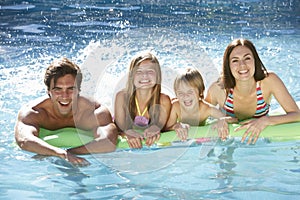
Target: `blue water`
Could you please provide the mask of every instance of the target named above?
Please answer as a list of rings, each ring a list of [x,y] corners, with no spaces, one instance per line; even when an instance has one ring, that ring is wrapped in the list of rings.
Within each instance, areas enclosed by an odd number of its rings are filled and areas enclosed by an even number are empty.
[[[233,38],[244,37],[253,41],[267,69],[276,72],[281,78],[296,101],[300,101],[300,49],[300,0],[273,1],[269,0],[193,1],[174,0],[130,1],[113,0],[109,1],[48,1],[39,0],[17,1],[6,0],[0,2],[0,124],[0,199],[300,199],[300,141],[270,143],[262,139],[254,146],[240,145],[239,138],[226,144],[218,144],[209,151],[203,146],[162,149],[153,148],[136,151],[120,151],[111,153],[83,156],[91,162],[90,167],[78,168],[57,158],[36,157],[31,153],[20,150],[14,143],[13,129],[18,110],[23,104],[40,96],[46,94],[43,78],[45,69],[54,58],[65,56],[70,58],[81,66],[84,74],[83,93],[103,102],[113,112],[113,95],[124,83],[129,60],[137,51],[150,50],[157,54],[163,69],[163,90],[172,97],[172,82],[177,71],[187,66],[193,66],[200,69],[208,86],[216,79],[221,68],[223,50]],[[277,108],[278,104],[273,99],[272,108]]]

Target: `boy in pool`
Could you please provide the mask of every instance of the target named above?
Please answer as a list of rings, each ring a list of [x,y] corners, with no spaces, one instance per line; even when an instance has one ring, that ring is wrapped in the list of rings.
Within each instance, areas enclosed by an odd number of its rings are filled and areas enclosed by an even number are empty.
[[[188,131],[191,126],[200,126],[205,125],[206,119],[210,116],[219,119],[217,123],[213,128],[217,128],[219,136],[224,141],[228,136],[229,132],[228,125],[225,121],[225,115],[219,110],[208,103],[204,101],[204,92],[205,88],[204,83],[202,77],[200,73],[197,69],[189,68],[184,72],[177,76],[174,82],[174,90],[177,98],[172,102],[172,106],[170,115],[166,126],[168,130],[175,130],[178,137],[182,140],[186,140],[188,137]],[[226,120],[234,121],[236,120],[228,118]]]
[[[79,95],[82,79],[82,75],[79,67],[66,58],[62,58],[53,62],[47,69],[45,74],[44,81],[47,87],[48,97],[44,97],[36,100],[28,105],[24,105],[19,112],[17,121],[15,127],[15,138],[17,143],[21,149],[43,155],[55,156],[60,157],[74,164],[81,165],[85,165],[90,164],[83,158],[78,157],[74,154],[82,154],[95,153],[110,152],[115,150],[118,133],[116,127],[112,121],[111,115],[107,108],[100,104]],[[39,134],[40,128],[55,130],[67,127],[73,127],[93,131],[95,139],[91,142],[82,146],[65,150],[51,145],[39,138]]]

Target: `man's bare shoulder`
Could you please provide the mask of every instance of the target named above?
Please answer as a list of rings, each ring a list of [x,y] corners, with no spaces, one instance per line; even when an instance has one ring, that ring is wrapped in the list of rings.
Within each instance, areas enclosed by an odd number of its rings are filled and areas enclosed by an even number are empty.
[[[101,105],[98,101],[97,101],[92,98],[83,96],[79,96],[78,99],[79,107],[82,108],[87,108],[95,110],[96,109],[102,106]]]
[[[35,126],[39,126],[42,122],[44,120],[48,118],[48,111],[50,107],[51,101],[48,97],[44,96],[46,97],[41,97],[34,100],[23,106],[20,110],[18,114],[18,121],[21,121],[26,124],[30,124]]]
[[[89,116],[90,115],[103,115],[110,114],[108,108],[104,105],[97,101],[88,97],[81,96],[78,98],[79,106],[80,116],[85,117]]]
[[[49,97],[44,96],[42,97],[41,97],[31,101],[28,103],[22,106],[22,107],[19,112],[20,114],[33,113],[38,113],[39,111],[47,109],[48,105],[51,101]]]

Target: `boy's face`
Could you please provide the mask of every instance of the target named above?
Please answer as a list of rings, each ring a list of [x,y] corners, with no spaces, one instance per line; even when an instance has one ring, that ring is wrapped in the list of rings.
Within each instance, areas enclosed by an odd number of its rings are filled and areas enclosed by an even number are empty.
[[[181,106],[188,108],[190,107],[191,108],[197,104],[199,103],[199,93],[197,89],[183,82],[181,82],[178,86],[177,90],[175,91],[176,93],[176,95]]]

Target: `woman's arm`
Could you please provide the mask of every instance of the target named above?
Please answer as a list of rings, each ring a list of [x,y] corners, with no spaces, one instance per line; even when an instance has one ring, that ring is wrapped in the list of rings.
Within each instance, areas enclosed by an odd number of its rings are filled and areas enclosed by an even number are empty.
[[[284,110],[286,114],[275,116],[269,116],[268,119],[268,125],[272,125],[286,123],[298,121],[300,121],[300,111],[295,101],[280,78],[274,73],[269,73],[269,75],[262,83],[262,89],[264,94],[264,90],[269,91],[270,91],[271,96],[272,94]]]
[[[247,129],[246,130],[242,138],[241,142],[244,142],[248,136],[248,144],[252,143],[252,144],[256,143],[257,139],[258,139],[261,132],[269,125],[273,125],[292,122],[300,121],[300,111],[296,103],[291,96],[281,79],[277,75],[273,73],[269,73],[269,74],[261,83],[262,92],[265,99],[270,98],[272,94],[286,112],[286,114],[275,116],[265,116],[258,118],[260,119],[245,121],[247,122],[241,122],[242,125],[238,128],[237,127],[236,131],[243,129]]]

